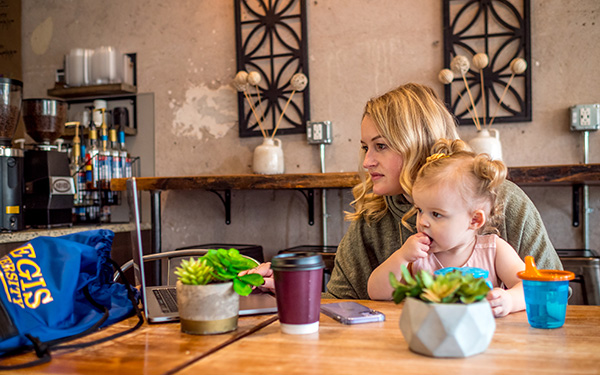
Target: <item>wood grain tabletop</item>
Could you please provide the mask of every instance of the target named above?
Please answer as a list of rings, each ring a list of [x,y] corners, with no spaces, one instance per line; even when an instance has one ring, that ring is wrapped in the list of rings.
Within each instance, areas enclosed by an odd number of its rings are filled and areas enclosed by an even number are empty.
[[[111,375],[160,374],[173,373],[235,341],[271,323],[278,318],[275,314],[240,317],[237,330],[226,334],[200,336],[181,333],[179,323],[151,324],[146,323],[136,331],[108,342],[76,350],[63,350],[52,352],[52,359],[49,363],[26,369],[10,371],[15,374],[107,374]],[[74,342],[78,343],[113,334],[124,330],[135,325],[139,319],[133,317],[111,326],[101,331]],[[1,360],[3,366],[27,362],[36,358],[33,353]]]
[[[427,357],[410,351],[399,329],[399,320],[402,308],[390,302],[358,301],[386,314],[386,321],[350,326],[341,324],[321,313],[319,333],[298,336],[282,334],[276,322],[200,360],[182,370],[181,374],[356,374],[364,375],[371,374],[525,374],[600,374],[600,306],[569,306],[565,325],[561,328],[552,330],[533,329],[529,326],[525,312],[516,313],[496,320],[497,327],[490,346],[484,353],[470,357],[449,359]]]
[[[276,315],[265,315],[240,318],[238,329],[232,333],[210,336],[194,336],[181,333],[179,323],[144,325],[137,331],[111,341],[83,349],[54,352],[50,363],[31,368],[10,372],[17,374],[204,374],[419,374],[600,374],[600,306],[568,306],[566,322],[562,328],[550,330],[534,329],[529,326],[525,312],[516,313],[496,320],[497,327],[490,346],[484,353],[466,358],[441,359],[428,357],[411,352],[401,333],[398,325],[402,307],[391,302],[369,301],[357,301],[385,313],[387,321],[347,326],[321,314],[319,333],[305,335],[287,335],[281,333]],[[130,318],[82,340],[106,336],[134,325],[138,319]],[[31,353],[1,360],[3,365],[21,363],[36,358]]]

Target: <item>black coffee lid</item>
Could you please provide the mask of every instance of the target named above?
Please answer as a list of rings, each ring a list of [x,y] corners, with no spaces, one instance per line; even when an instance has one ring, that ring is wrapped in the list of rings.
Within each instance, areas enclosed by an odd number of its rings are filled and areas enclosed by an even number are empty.
[[[17,79],[12,79],[5,77],[0,77],[0,83],[2,83],[14,85],[22,87],[23,85],[22,81],[16,80]]]
[[[296,270],[312,270],[324,268],[324,262],[321,255],[315,253],[308,252],[304,253],[284,253],[274,256],[271,261],[271,268],[274,270],[281,270],[285,271]]]

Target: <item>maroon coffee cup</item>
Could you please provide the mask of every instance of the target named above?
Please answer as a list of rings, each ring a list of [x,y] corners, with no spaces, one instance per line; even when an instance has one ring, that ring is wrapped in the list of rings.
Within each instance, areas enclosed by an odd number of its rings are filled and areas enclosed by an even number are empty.
[[[282,253],[272,258],[271,267],[274,272],[274,276],[278,313],[282,333],[293,334],[305,334],[317,332],[319,328],[320,306],[324,263],[321,255],[313,253]]]

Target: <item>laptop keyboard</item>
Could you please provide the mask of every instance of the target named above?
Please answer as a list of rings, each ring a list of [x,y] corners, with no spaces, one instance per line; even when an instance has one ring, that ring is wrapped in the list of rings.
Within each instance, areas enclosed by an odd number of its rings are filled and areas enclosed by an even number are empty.
[[[163,288],[159,289],[154,289],[152,290],[155,295],[163,313],[174,313],[178,312],[176,292],[176,289],[172,288]]]

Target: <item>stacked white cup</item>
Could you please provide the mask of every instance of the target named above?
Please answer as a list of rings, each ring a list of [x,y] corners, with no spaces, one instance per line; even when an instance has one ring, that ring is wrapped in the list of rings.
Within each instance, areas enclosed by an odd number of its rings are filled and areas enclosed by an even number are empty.
[[[65,57],[65,64],[66,84],[71,87],[84,86],[91,84],[92,81],[91,76],[91,71],[92,57],[94,53],[94,50],[82,48],[73,48]]]

